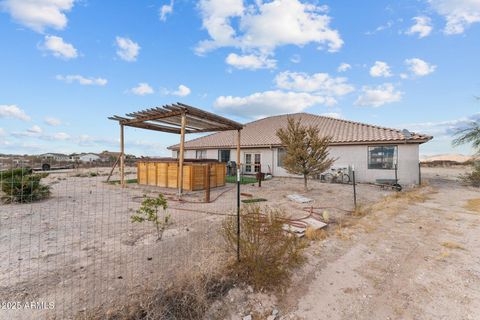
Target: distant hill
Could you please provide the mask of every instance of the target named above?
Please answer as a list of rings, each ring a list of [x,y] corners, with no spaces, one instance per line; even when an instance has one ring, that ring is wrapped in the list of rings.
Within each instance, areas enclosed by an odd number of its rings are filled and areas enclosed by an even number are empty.
[[[473,160],[474,157],[461,154],[438,154],[440,155],[426,156],[422,156],[421,158],[421,162],[449,162],[464,163]]]

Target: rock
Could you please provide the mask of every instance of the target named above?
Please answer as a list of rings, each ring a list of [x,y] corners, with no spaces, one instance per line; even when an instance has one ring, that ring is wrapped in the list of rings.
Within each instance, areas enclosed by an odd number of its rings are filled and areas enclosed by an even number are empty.
[[[276,316],[275,315],[271,315],[267,317],[267,320],[275,320],[276,318]]]
[[[279,310],[277,309],[273,309],[272,311],[272,315],[275,316],[277,316],[279,314]]]
[[[243,319],[244,320],[252,320],[252,315],[246,315],[248,316],[244,316]]]

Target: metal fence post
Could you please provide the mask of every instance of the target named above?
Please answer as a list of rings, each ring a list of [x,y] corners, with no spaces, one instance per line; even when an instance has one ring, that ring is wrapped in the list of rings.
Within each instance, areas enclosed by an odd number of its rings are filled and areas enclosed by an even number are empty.
[[[357,201],[356,188],[356,184],[355,169],[353,165],[352,166],[352,181],[353,185],[354,201],[354,207],[356,210],[357,206]]]
[[[240,165],[238,165],[237,170],[237,261],[240,262],[240,183],[241,178],[240,173],[241,169]]]

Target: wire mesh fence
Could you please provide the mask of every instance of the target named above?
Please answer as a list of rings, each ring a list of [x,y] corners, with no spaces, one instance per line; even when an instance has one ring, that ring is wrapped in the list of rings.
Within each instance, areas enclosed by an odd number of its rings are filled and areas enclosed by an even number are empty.
[[[181,199],[177,196],[177,190],[136,184],[137,174],[135,166],[127,166],[126,171],[127,188],[121,188],[117,170],[108,183],[106,182],[112,162],[50,171],[46,174],[33,172],[25,167],[24,163],[15,163],[11,158],[1,162],[0,177],[2,203],[0,207],[0,283],[1,301],[0,319],[38,319],[51,318],[60,319],[87,318],[92,311],[107,312],[110,307],[127,303],[130,298],[148,289],[169,284],[177,273],[198,269],[208,270],[224,254],[221,243],[220,227],[225,216],[236,213],[237,190],[235,184],[229,183],[211,190],[210,203],[204,203],[204,191],[187,192]],[[133,223],[131,217],[136,213],[145,197],[156,197],[160,193],[164,194],[168,202],[167,212],[171,217],[171,223],[166,227],[161,240],[157,240],[156,228],[151,222]],[[46,186],[43,193],[38,190]]]

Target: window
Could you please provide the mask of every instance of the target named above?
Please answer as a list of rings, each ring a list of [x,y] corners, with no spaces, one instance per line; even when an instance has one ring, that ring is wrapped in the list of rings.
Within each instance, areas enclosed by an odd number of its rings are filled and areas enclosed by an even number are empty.
[[[397,162],[397,146],[378,146],[374,147],[368,147],[368,168],[371,169],[389,169],[387,170],[395,169],[395,165]]]
[[[196,159],[206,159],[207,155],[207,150],[196,150]]]
[[[228,163],[230,160],[230,150],[219,150],[219,156],[218,158],[220,162],[223,162]]]
[[[279,167],[283,167],[284,159],[286,155],[286,149],[282,148],[278,148],[277,151],[277,166]]]
[[[248,153],[246,154],[245,155],[245,172],[248,173],[253,173],[260,172],[261,168],[261,154],[254,154]]]

